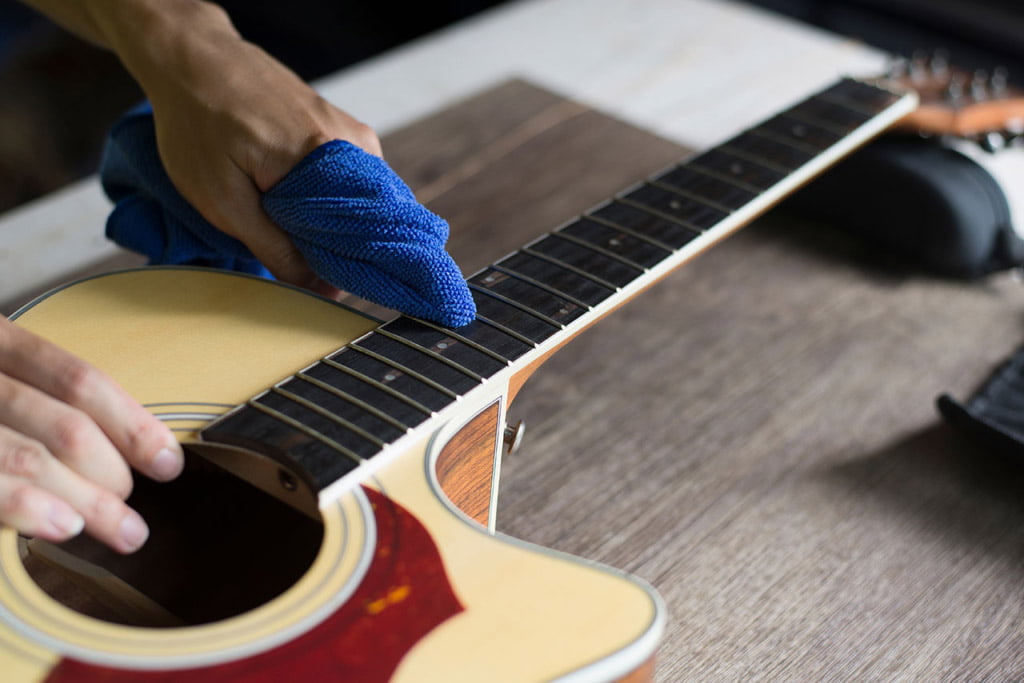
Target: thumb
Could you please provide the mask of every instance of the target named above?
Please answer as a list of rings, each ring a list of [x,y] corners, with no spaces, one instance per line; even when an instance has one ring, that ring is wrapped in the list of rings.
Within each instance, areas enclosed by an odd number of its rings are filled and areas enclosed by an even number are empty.
[[[312,292],[338,301],[343,295],[342,290],[320,278],[312,269],[301,252],[287,234],[270,220],[263,211],[257,199],[252,202],[246,202],[246,206],[252,209],[239,217],[239,223],[244,226],[244,230],[232,235],[244,243],[258,260],[280,281],[297,286]]]
[[[217,228],[245,244],[253,254],[278,280],[336,299],[340,297],[342,292],[317,276],[287,233],[271,221],[262,208],[258,191],[248,178],[243,178],[231,194],[234,200],[230,203],[230,214],[224,213],[211,217],[211,223]]]

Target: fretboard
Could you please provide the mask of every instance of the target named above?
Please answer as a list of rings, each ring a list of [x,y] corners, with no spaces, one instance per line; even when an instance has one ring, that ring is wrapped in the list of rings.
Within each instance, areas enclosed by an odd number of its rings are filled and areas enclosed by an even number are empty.
[[[863,142],[878,134],[913,107],[915,98],[852,79],[843,80],[703,153],[687,159],[632,186],[467,279],[478,309],[475,321],[452,330],[406,316],[397,317],[269,389],[207,426],[201,433],[204,440],[246,446],[287,460],[317,493],[345,478],[359,479],[391,445],[442,418],[446,410],[495,376],[527,365],[750,220]]]

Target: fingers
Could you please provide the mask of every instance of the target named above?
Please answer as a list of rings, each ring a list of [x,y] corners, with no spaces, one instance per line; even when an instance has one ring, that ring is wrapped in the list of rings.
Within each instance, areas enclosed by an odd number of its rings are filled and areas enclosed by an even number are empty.
[[[232,192],[237,201],[231,207],[230,217],[220,212],[210,211],[208,219],[215,227],[243,242],[257,259],[280,281],[297,286],[325,297],[337,300],[344,296],[342,290],[320,278],[310,267],[305,258],[285,232],[270,220],[263,211],[255,188],[245,179],[238,184],[246,186]]]
[[[42,444],[6,427],[0,426],[0,521],[26,534],[58,542],[73,537],[84,529],[91,535],[121,553],[129,553],[138,549],[148,537],[148,528],[140,516],[113,493],[88,480],[59,461]]]
[[[54,542],[60,542],[78,535],[84,527],[84,518],[67,503],[58,497],[14,477],[0,475],[0,523],[11,527],[24,534]]]
[[[129,467],[114,446],[101,430],[85,413],[57,400],[30,386],[5,376],[0,376],[0,423],[20,434],[38,442],[43,449],[86,478],[124,498],[131,493],[132,484]]]
[[[183,458],[180,446],[170,430],[135,401],[109,376],[64,350],[4,320],[0,328],[0,423],[39,441],[53,454],[76,472],[119,495],[126,496],[132,487],[127,463],[159,482],[177,477],[183,466]]]
[[[220,229],[236,237],[245,243],[256,258],[279,280],[302,288],[325,297],[337,300],[343,296],[343,291],[319,277],[309,266],[305,258],[286,234],[277,226],[267,218],[257,202],[255,210],[247,210],[253,206],[239,207],[238,216],[250,216],[243,224],[246,228],[242,231],[233,223],[225,227],[214,224]]]
[[[182,449],[168,428],[136,402],[110,377],[68,352],[0,318],[0,522],[25,533],[55,541],[65,540],[84,530],[122,554],[136,550],[148,537],[148,528],[140,516],[123,502],[132,489],[130,465],[155,479],[168,481],[183,469]]]

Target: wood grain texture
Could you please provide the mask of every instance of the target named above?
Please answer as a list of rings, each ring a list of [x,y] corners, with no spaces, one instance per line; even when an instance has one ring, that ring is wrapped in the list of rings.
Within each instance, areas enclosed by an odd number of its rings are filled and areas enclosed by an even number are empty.
[[[931,280],[829,228],[788,217],[783,206],[699,258],[572,341],[534,375],[511,408],[510,420],[525,419],[528,435],[517,457],[505,458],[497,522],[499,531],[624,569],[652,582],[667,600],[671,622],[657,661],[656,680],[1012,680],[1024,676],[1024,470],[968,443],[940,420],[933,402],[942,391],[965,397],[1019,343],[1024,329],[1018,282],[1004,274],[971,284]],[[685,152],[672,144],[518,81],[485,93],[384,140],[390,162],[452,226],[451,251],[467,275]]]
[[[483,526],[488,526],[496,452],[496,441],[501,438],[499,428],[499,404],[495,402],[483,410],[450,439],[436,459],[435,469],[439,485],[451,502],[466,515]]]

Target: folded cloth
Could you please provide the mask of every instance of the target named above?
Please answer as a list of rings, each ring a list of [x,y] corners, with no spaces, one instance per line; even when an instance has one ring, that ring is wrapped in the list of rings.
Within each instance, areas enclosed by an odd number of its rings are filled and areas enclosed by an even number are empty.
[[[475,317],[475,306],[464,277],[444,247],[448,234],[448,224],[417,201],[412,191],[383,160],[350,143],[336,139],[314,150],[261,198],[265,213],[289,235],[318,277],[341,289],[394,310],[454,328],[470,323]],[[107,236],[120,245],[149,257],[150,264],[191,264],[272,276],[244,244],[213,227],[178,193],[168,177],[158,155],[152,111],[146,105],[128,112],[112,129],[105,145],[99,173],[103,189],[115,205],[107,221]]]

